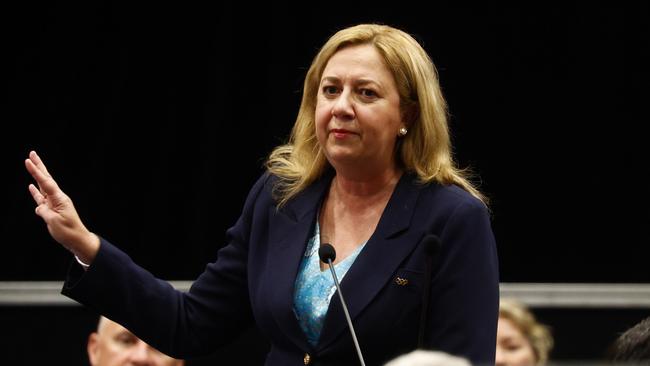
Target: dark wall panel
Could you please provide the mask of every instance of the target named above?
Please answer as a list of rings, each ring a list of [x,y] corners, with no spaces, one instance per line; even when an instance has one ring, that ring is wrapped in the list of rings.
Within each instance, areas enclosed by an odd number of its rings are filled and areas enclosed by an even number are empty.
[[[493,224],[498,244],[502,282],[650,282],[648,228],[650,204],[642,176],[647,165],[645,134],[647,87],[648,4],[628,4],[617,7],[590,2],[509,6],[501,4],[464,6],[436,3],[426,11],[416,4],[355,6],[265,4],[253,6],[245,2],[212,2],[199,5],[174,2],[72,1],[64,2],[6,2],[0,6],[0,36],[3,55],[0,82],[0,166],[3,170],[0,186],[6,200],[0,225],[3,255],[0,260],[0,280],[62,280],[71,256],[49,238],[26,189],[30,181],[22,162],[31,148],[39,151],[60,184],[71,197],[88,227],[118,245],[146,268],[164,279],[190,280],[196,277],[224,243],[224,231],[236,221],[248,189],[262,171],[264,156],[287,137],[299,106],[303,76],[319,46],[338,28],[362,22],[382,22],[403,28],[419,39],[438,67],[443,89],[449,103],[455,156],[462,167],[470,166],[481,178],[481,187],[492,200]],[[53,330],[57,332],[72,321],[85,333],[88,317],[77,310],[18,309],[2,308],[2,316],[28,317],[41,311],[40,319],[62,319]],[[78,344],[83,337],[77,333],[69,344]]]

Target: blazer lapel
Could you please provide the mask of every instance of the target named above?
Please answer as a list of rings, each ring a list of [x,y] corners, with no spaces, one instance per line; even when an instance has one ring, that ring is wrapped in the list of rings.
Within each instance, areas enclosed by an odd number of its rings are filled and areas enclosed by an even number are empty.
[[[268,273],[269,278],[267,284],[274,287],[272,312],[278,325],[289,338],[303,349],[307,350],[311,348],[299,324],[293,311],[294,286],[298,271],[309,237],[313,232],[317,212],[326,191],[330,184],[332,176],[328,174],[317,181],[296,197],[290,201],[280,210],[270,215],[269,230],[269,244],[274,246],[272,260],[275,264],[268,267],[274,269]],[[275,210],[275,207],[269,209]]]
[[[419,238],[409,235],[417,240],[405,240],[399,235],[409,228],[420,189],[414,181],[415,177],[409,174],[404,174],[396,187],[378,224],[377,228],[341,282],[341,288],[348,306],[350,315],[353,320],[373,299],[392,277],[399,265],[409,254],[418,243]],[[336,340],[342,331],[349,331],[338,293],[334,295],[331,300],[317,349],[323,349]]]

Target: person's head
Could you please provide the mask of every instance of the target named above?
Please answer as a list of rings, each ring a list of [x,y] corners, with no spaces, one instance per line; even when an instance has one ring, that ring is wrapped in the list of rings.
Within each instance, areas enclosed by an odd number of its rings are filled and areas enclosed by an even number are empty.
[[[467,359],[451,355],[443,352],[435,351],[416,350],[400,356],[385,364],[385,366],[470,366],[471,364]]]
[[[641,363],[646,364],[650,363],[650,317],[648,317],[626,331],[621,335],[617,339],[614,343],[612,351],[613,353],[613,361],[617,362],[636,363]]]
[[[553,345],[553,340],[547,327],[537,321],[534,315],[520,302],[510,299],[502,299],[500,303],[497,334],[496,363],[497,366],[529,366],[545,364],[548,359],[549,353]]]
[[[89,337],[87,348],[90,364],[94,366],[141,365],[162,366],[180,366],[184,365],[184,361],[172,358],[151,347],[120,325],[104,317],[101,317],[96,332],[93,332]]]
[[[330,38],[315,57],[306,75],[300,109],[290,137],[289,144],[276,148],[266,164],[270,171],[281,178],[280,203],[284,202],[322,175],[328,168],[346,166],[359,171],[380,167],[404,170],[416,174],[422,182],[437,181],[444,184],[457,184],[483,200],[480,193],[466,180],[462,171],[456,168],[451,155],[451,146],[448,128],[446,103],[442,95],[435,67],[426,52],[411,35],[389,26],[373,24],[362,24],[341,30]]]

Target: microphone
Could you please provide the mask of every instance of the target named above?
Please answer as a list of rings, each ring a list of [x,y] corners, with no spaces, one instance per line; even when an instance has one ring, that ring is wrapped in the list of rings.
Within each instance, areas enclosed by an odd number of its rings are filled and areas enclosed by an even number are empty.
[[[421,241],[421,245],[424,246],[424,250],[426,255],[424,285],[422,296],[422,305],[419,328],[418,341],[418,348],[424,348],[425,336],[425,331],[428,320],[429,310],[428,312],[430,298],[433,264],[434,259],[441,246],[439,238],[435,235],[431,234],[427,234]]]
[[[339,281],[337,277],[332,263],[336,257],[336,253],[335,249],[330,243],[325,243],[319,247],[319,256],[320,260],[328,265],[335,283],[348,325],[352,336],[353,340],[361,365],[365,366],[365,364],[359,344],[357,339],[349,313],[341,290]]]

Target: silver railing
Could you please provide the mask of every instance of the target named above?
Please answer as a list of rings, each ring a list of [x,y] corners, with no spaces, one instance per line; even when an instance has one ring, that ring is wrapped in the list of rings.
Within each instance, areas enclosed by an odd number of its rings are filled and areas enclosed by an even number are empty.
[[[536,308],[650,308],[650,284],[573,283],[500,283],[501,296],[515,298],[527,305]],[[62,282],[52,281],[12,281],[0,282],[0,306],[74,306],[79,304],[60,294]],[[182,291],[188,291],[192,281],[169,281],[173,286]]]

